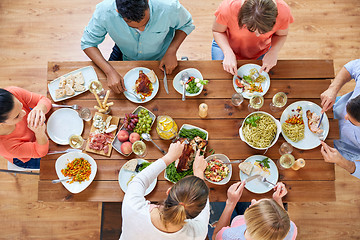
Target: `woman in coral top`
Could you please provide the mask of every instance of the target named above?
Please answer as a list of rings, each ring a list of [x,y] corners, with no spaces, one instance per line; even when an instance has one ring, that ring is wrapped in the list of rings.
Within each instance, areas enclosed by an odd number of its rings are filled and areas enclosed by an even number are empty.
[[[24,89],[16,87],[9,87],[5,89],[0,89],[0,155],[2,156],[19,167],[37,169],[40,167],[40,158],[47,154],[49,146],[48,138],[45,132],[46,128],[45,121],[45,115],[51,108],[51,101],[47,98],[38,94],[32,93]]]
[[[288,5],[282,0],[223,0],[219,7],[215,13],[215,18],[212,29],[214,38],[212,46],[212,60],[223,60],[223,66],[224,70],[234,75],[237,73],[237,64],[236,60],[247,59],[262,59],[263,63],[260,71],[268,71],[277,64],[278,53],[284,44],[287,37],[289,24],[294,21]]]

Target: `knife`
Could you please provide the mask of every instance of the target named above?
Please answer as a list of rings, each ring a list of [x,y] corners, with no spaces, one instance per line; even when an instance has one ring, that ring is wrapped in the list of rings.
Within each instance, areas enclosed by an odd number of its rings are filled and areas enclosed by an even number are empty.
[[[259,174],[255,174],[257,175],[254,175],[250,177],[245,180],[245,183],[247,183],[261,176]]]
[[[169,94],[167,82],[167,78],[166,73],[165,65],[163,66],[164,72],[164,78],[163,79],[164,83],[164,87],[167,93],[168,94]]]
[[[319,128],[323,119],[324,113],[324,111],[322,114],[318,125],[317,128]]]
[[[67,149],[63,151],[49,151],[47,155],[58,154],[62,153],[77,152],[82,152],[82,150],[80,149],[75,149],[69,148],[71,149]]]

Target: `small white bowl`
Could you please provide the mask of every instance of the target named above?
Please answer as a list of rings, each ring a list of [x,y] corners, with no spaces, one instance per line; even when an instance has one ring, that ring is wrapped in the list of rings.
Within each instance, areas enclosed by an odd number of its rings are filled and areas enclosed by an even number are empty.
[[[204,178],[209,182],[218,185],[224,185],[228,183],[231,178],[232,174],[232,168],[231,164],[225,164],[228,166],[229,170],[228,176],[222,180],[218,182],[216,182],[209,180],[204,174]],[[229,163],[230,161],[228,157],[226,155],[222,154],[214,154],[209,156],[205,159],[207,162],[216,157],[219,161],[220,160],[225,163]]]
[[[250,114],[245,118],[239,130],[239,135],[241,140],[245,142],[251,147],[258,150],[265,150],[273,146],[277,141],[281,132],[281,126],[280,121],[279,121],[273,117],[273,116],[268,113],[262,111],[258,111]],[[254,115],[255,114],[263,114],[267,115],[271,117],[275,123],[277,127],[277,131],[275,137],[270,146],[269,146],[265,148],[258,148],[253,146],[246,141],[242,131],[242,129],[245,123],[245,120],[252,115]]]
[[[181,76],[184,72],[186,72],[189,74],[189,77],[194,77],[203,80],[203,77],[199,70],[198,70],[194,68],[189,68],[181,71],[177,74],[173,80],[173,86],[176,91],[181,94],[182,94],[183,88],[183,84],[182,86],[180,82]],[[199,95],[202,92],[204,85],[201,85],[199,92],[192,94],[186,91],[185,90],[185,95],[190,97]]]

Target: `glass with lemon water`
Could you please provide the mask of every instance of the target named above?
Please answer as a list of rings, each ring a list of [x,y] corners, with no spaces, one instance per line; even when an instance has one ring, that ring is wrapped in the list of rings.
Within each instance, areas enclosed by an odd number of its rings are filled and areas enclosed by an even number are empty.
[[[167,116],[158,116],[157,121],[157,125],[156,130],[160,138],[165,140],[169,140],[173,138],[177,135],[178,127],[174,120],[171,117]]]

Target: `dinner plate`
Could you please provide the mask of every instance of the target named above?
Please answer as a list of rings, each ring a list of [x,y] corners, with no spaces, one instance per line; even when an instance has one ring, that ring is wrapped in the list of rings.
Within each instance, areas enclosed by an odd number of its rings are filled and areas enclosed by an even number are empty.
[[[125,87],[127,90],[132,92],[140,97],[141,95],[136,93],[135,88],[135,83],[136,81],[139,77],[139,71],[141,70],[146,74],[150,72],[151,70],[147,68],[143,67],[137,67],[130,70],[126,73],[124,77],[124,81]],[[147,97],[143,101],[139,101],[136,97],[126,91],[127,92],[124,92],[125,97],[132,102],[137,103],[145,103],[149,101],[155,97],[159,89],[159,82],[157,77],[155,74],[156,78],[156,82],[151,84],[153,85],[153,90],[151,95]]]
[[[52,141],[58,144],[63,145],[68,145],[70,136],[74,134],[81,135],[84,127],[83,120],[79,116],[77,111],[67,108],[62,108],[52,113],[47,122],[47,131],[48,135]]]
[[[98,80],[98,78],[94,69],[92,66],[87,66],[63,75],[62,76],[57,78],[50,82],[48,85],[49,92],[54,102],[57,102],[65,100],[76,96],[87,91],[89,89],[89,85],[92,81],[97,80]],[[60,80],[61,77],[66,77],[73,74],[77,74],[78,72],[82,72],[84,79],[85,83],[84,84],[85,89],[86,90],[82,91],[75,92],[75,94],[71,96],[66,96],[57,99],[55,96],[55,90],[58,89],[59,84]]]
[[[173,80],[173,86],[176,91],[181,94],[182,94],[183,90],[183,85],[180,84],[180,80],[183,73],[187,72],[189,75],[189,77],[194,77],[203,80],[203,77],[199,70],[198,70],[194,68],[189,68],[181,71],[177,74]],[[186,91],[185,92],[185,96],[190,96],[188,97],[200,95],[199,94],[202,92],[204,86],[202,85],[200,88],[199,92],[193,94]]]
[[[126,193],[128,186],[129,181],[132,177],[133,175],[135,176],[139,173],[129,171],[122,168],[121,167],[118,178],[119,184],[123,192]],[[157,182],[157,178],[154,179],[154,180],[146,190],[145,192],[145,196],[152,192],[155,187]],[[138,164],[145,162],[149,162],[143,159],[137,159]]]
[[[80,152],[71,152],[62,155],[56,160],[55,167],[57,175],[59,179],[63,179],[66,177],[62,174],[61,170],[66,168],[67,164],[69,163],[76,158],[83,158],[88,161],[91,165],[91,173],[89,179],[82,182],[81,183],[76,181],[70,184],[70,180],[68,181],[63,181],[61,182],[63,185],[69,192],[74,193],[78,193],[86,189],[91,183],[94,179],[97,171],[97,165],[95,161],[92,157],[87,154]]]
[[[245,184],[245,188],[254,193],[261,194],[265,193],[271,190],[274,186],[268,183],[264,182],[261,181],[257,178]],[[264,176],[270,182],[277,184],[278,179],[279,175],[277,167],[275,163],[269,158],[269,163],[270,167],[269,172],[270,170],[270,175],[265,173]],[[258,160],[262,160],[268,157],[261,155],[254,155],[249,157],[245,160],[245,162],[249,162],[253,164]],[[249,177],[254,175],[258,173],[252,171],[250,175],[251,176],[249,176],[245,174],[240,170],[240,177],[241,181],[245,180]]]
[[[261,67],[262,66],[260,66],[256,64],[246,64],[242,66],[237,70],[237,76],[238,74],[241,78],[242,77],[245,75],[249,75],[251,69],[255,68],[259,71]],[[267,72],[263,71],[260,75],[262,75],[266,77],[266,80],[262,83],[261,84],[263,91],[262,93],[257,92],[253,92],[255,93],[262,96],[266,94],[270,87],[270,78]],[[233,86],[236,92],[240,93],[242,94],[244,98],[249,99],[253,96],[253,93],[246,92],[242,92],[240,88],[238,87],[237,86],[235,82],[237,78],[235,75],[233,78]]]
[[[308,123],[306,115],[306,111],[309,110],[316,113],[320,117],[322,108],[316,104],[312,102],[308,101],[299,101],[291,104],[284,110],[281,116],[280,120],[281,126],[288,119],[289,115],[294,115],[294,112],[292,112],[292,109],[296,109],[299,105],[302,107],[304,126],[305,124],[304,139],[297,142],[294,142],[289,139],[282,130],[282,134],[286,141],[296,148],[304,150],[307,150],[315,148],[321,144],[318,136],[314,133],[312,133],[308,127]],[[325,112],[320,128],[324,130],[323,135],[323,139],[325,140],[329,132],[329,121]]]
[[[227,184],[230,180],[232,175],[232,164],[228,164],[225,166],[228,166],[229,170],[227,177],[218,182],[213,181],[209,179],[204,175],[204,178],[209,182],[218,185],[223,185]],[[228,157],[226,155],[222,154],[214,154],[209,156],[204,160],[207,161],[207,162],[215,158],[222,161],[224,163],[229,163],[230,161]]]

